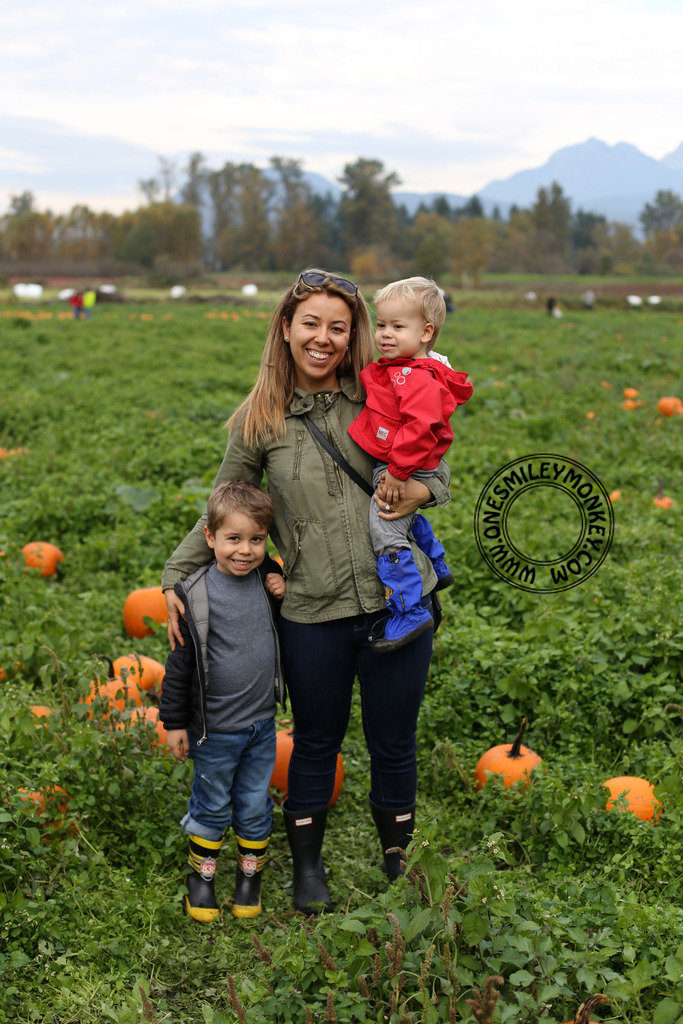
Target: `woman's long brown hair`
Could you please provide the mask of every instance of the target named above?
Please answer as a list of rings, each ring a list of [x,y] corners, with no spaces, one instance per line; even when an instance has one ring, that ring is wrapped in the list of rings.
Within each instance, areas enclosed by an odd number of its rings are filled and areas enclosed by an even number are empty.
[[[248,446],[255,447],[273,437],[281,437],[285,432],[285,412],[293,398],[296,385],[296,368],[289,345],[284,341],[283,320],[291,324],[294,313],[299,304],[315,293],[323,293],[342,298],[352,312],[351,337],[348,350],[339,368],[339,376],[354,375],[356,384],[356,394],[361,395],[360,371],[373,359],[373,330],[367,306],[359,290],[353,297],[333,283],[333,273],[309,267],[310,272],[325,274],[327,279],[319,286],[308,286],[299,280],[282,296],[272,316],[256,381],[250,393],[228,420],[227,425],[230,430],[237,426]]]

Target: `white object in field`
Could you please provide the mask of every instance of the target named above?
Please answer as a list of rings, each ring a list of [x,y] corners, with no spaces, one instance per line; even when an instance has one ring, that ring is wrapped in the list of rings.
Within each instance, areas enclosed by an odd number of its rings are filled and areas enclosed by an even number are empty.
[[[627,303],[632,306],[641,306],[643,301],[641,296],[635,295],[628,295],[626,298]]]
[[[43,293],[43,289],[42,285],[33,283],[18,283],[14,285],[13,290],[15,295],[20,298],[40,298]]]
[[[559,318],[563,316],[562,310],[558,307],[554,307],[552,312],[554,317]]]
[[[75,290],[71,288],[63,288],[58,294],[58,300],[66,300],[70,299],[75,292]]]
[[[647,298],[648,303],[652,305],[656,305],[660,304],[662,300],[661,296],[657,295],[652,295]]]
[[[103,284],[99,286],[99,292],[106,294],[112,294],[116,293],[117,289],[115,285],[107,284]]]
[[[258,288],[256,284],[246,284],[242,286],[241,291],[243,295],[248,296],[255,296],[258,292]]]
[[[177,299],[183,297],[186,293],[186,287],[181,285],[176,285],[171,287],[170,294],[172,298]]]
[[[536,301],[537,297],[537,296],[536,292],[532,291],[528,291],[530,292],[525,293],[524,298],[528,301]]]

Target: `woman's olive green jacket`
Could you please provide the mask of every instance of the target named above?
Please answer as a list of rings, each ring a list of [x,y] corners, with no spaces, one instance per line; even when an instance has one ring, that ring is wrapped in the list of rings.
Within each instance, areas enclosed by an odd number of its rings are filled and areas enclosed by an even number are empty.
[[[243,479],[261,485],[264,474],[275,512],[270,534],[284,565],[287,588],[281,614],[293,621],[308,623],[320,622],[377,611],[384,607],[384,594],[376,572],[376,559],[369,538],[369,496],[340,469],[312,437],[301,416],[307,414],[356,470],[371,484],[373,461],[347,434],[348,427],[363,408],[363,398],[356,398],[353,378],[341,378],[339,391],[312,394],[298,389],[286,413],[286,434],[255,448],[245,446],[239,429],[232,429],[214,486],[231,479]],[[165,564],[161,586],[166,590],[213,557],[202,532],[207,518],[203,516]],[[444,507],[450,500],[448,466],[442,461],[430,486],[437,504]],[[424,593],[430,593],[437,581],[429,559],[414,545],[413,553],[423,581]]]

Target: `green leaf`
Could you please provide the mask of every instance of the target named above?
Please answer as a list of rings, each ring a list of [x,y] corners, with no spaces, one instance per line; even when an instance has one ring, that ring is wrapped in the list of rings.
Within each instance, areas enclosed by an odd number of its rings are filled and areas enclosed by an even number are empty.
[[[405,931],[404,937],[406,942],[409,942],[428,927],[432,921],[432,911],[429,909],[423,909],[411,919],[409,924]]]
[[[468,942],[472,945],[477,945],[488,933],[489,929],[487,921],[477,912],[469,912],[463,916],[463,931]]]
[[[536,980],[535,976],[523,969],[511,974],[509,980],[512,985],[519,987],[528,987]]]
[[[571,833],[575,839],[579,844],[583,844],[586,836],[585,831],[581,824],[578,822],[572,822],[570,829]]]
[[[339,927],[342,931],[347,931],[365,935],[366,930],[366,926],[360,921],[354,918],[346,918],[340,922]]]
[[[666,975],[671,981],[680,982],[683,978],[683,960],[677,955],[672,955],[665,960],[665,967]]]
[[[683,1004],[673,999],[667,997],[660,1001],[655,1008],[653,1018],[653,1024],[674,1024],[683,1013]]]
[[[652,978],[653,970],[651,965],[648,961],[643,959],[638,962],[635,967],[626,972],[628,978],[631,980],[636,991],[638,991],[649,986],[652,982]]]

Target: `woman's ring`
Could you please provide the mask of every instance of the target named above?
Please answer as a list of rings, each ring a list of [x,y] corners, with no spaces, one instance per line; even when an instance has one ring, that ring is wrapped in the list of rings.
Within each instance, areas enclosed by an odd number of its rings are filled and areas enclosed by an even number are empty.
[[[391,505],[387,504],[385,507],[385,511],[388,512],[392,511],[391,510]]]

